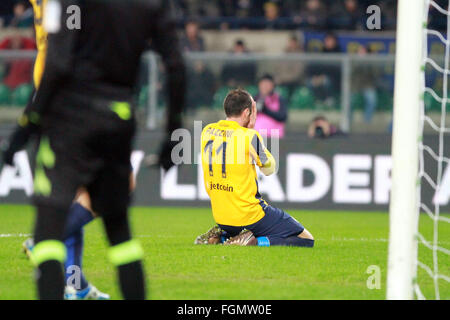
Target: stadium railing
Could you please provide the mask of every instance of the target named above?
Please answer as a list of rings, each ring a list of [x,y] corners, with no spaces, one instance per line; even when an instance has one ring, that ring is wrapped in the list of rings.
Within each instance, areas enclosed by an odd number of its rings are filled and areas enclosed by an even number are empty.
[[[276,90],[285,100],[289,108],[289,124],[295,128],[303,128],[316,114],[325,114],[334,122],[338,122],[341,129],[346,132],[362,130],[372,127],[374,131],[386,131],[391,119],[394,55],[366,55],[309,53],[289,54],[275,54],[249,53],[238,55],[220,52],[206,52],[202,53],[185,53],[188,72],[187,105],[188,115],[194,119],[212,120],[222,116],[221,105],[228,90],[233,87],[243,87],[253,94],[257,93],[257,79],[268,72],[274,77],[278,85]],[[164,69],[160,59],[156,54],[149,52],[144,56],[138,83],[137,96],[142,127],[152,130],[160,128],[164,123],[165,88],[164,83]],[[28,59],[31,63],[36,55],[32,51],[10,51],[0,51],[0,122],[13,121],[24,105],[30,90],[29,83],[12,89],[4,84],[7,74],[12,69],[7,67],[13,62]]]
[[[387,132],[391,118],[393,81],[394,56],[385,54],[375,55],[330,54],[316,53],[282,54],[249,53],[237,55],[230,53],[216,52],[194,52],[184,54],[188,71],[187,106],[189,116],[196,120],[214,119],[221,116],[221,108],[224,97],[230,88],[243,87],[253,94],[257,94],[257,81],[263,74],[270,73],[277,82],[277,91],[285,100],[289,108],[289,123],[295,128],[304,128],[314,115],[325,114],[340,126],[343,131],[350,132],[360,122],[359,128],[363,131],[367,129],[366,122],[371,124],[371,131]],[[159,58],[151,53],[147,57],[149,64],[148,78],[157,79],[156,85],[149,80],[150,86],[146,86],[148,98],[147,103],[148,116],[147,128],[154,129],[163,124],[164,87],[159,81],[164,79],[164,72]]]

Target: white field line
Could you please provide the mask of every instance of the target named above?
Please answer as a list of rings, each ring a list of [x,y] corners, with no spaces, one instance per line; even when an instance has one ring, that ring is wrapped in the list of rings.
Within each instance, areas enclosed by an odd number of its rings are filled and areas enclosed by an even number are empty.
[[[348,238],[344,237],[342,238],[332,237],[331,239],[319,238],[314,239],[317,241],[329,241],[350,242],[388,242],[388,239],[384,238]],[[31,237],[32,235],[33,234],[21,233],[17,233],[13,234],[0,234],[0,238],[22,238]],[[140,235],[136,235],[137,238],[166,238],[167,236],[150,235],[142,234]],[[439,244],[450,244],[450,242],[446,241],[440,241]]]
[[[388,242],[388,239],[384,238],[341,238],[333,237],[330,239],[317,239],[315,240],[322,241],[341,241],[345,242],[346,241],[365,242]],[[448,241],[439,241],[439,244],[450,244],[450,242]]]
[[[0,238],[19,238],[30,237],[31,235],[32,234],[21,233],[18,233],[14,234],[0,234]]]
[[[329,241],[349,241],[368,242],[388,242],[388,239],[384,238],[374,238],[376,239],[368,238],[347,238],[345,237],[341,238],[333,237],[330,239],[318,239],[316,240]]]

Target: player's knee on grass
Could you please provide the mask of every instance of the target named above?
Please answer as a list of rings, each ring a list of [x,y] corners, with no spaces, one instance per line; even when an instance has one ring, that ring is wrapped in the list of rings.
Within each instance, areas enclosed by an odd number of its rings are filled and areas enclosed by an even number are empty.
[[[291,236],[284,239],[285,245],[289,246],[304,247],[310,248],[314,247],[315,240],[308,238],[304,238],[297,236]]]
[[[305,228],[298,236],[299,238],[306,239],[314,240],[314,238],[312,234]]]

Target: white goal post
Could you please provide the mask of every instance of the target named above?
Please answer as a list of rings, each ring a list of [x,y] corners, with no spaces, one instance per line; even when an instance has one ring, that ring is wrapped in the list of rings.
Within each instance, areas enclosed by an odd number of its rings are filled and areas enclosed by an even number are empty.
[[[413,285],[417,270],[417,244],[416,235],[418,228],[419,211],[418,206],[418,194],[419,140],[422,134],[419,123],[420,119],[421,97],[424,78],[422,67],[424,55],[424,48],[423,23],[426,19],[425,0],[398,0],[395,73],[392,150],[392,180],[390,210],[389,249],[387,283],[387,299],[410,299],[414,298]]]

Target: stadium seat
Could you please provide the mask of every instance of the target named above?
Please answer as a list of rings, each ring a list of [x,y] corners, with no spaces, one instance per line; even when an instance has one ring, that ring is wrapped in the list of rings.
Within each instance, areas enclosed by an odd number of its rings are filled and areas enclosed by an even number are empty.
[[[387,111],[392,110],[393,106],[393,99],[392,94],[385,90],[381,90],[377,92],[378,100],[378,106],[377,110],[380,111]]]
[[[288,100],[289,98],[289,89],[285,86],[277,86],[277,88],[275,90],[283,99]]]
[[[0,105],[9,105],[11,101],[11,94],[10,90],[6,85],[2,84],[0,84]]]
[[[424,94],[423,100],[424,99],[425,110],[428,111],[432,108],[432,106],[435,102],[435,100],[430,93],[426,92]]]
[[[213,108],[217,108],[218,109],[222,108],[223,104],[223,102],[230,89],[227,87],[220,87],[215,93],[213,97]]]
[[[14,90],[12,94],[11,104],[15,106],[21,107],[25,106],[28,102],[30,98],[31,93],[32,95],[33,88],[31,84],[24,84],[19,86],[15,89]]]
[[[352,94],[351,99],[351,107],[353,111],[358,110],[363,110],[364,108],[364,98],[362,94],[358,92],[359,93],[356,93]]]
[[[289,108],[298,109],[314,109],[315,105],[314,106],[315,99],[313,93],[306,87],[300,87],[294,91],[290,99],[289,106]]]
[[[249,92],[251,96],[255,97],[258,93],[258,89],[257,86],[251,85],[253,86],[249,86],[245,88],[247,92]]]
[[[426,92],[424,95],[425,110],[431,112],[441,112],[441,102],[437,101],[430,93]],[[446,111],[449,111],[450,109],[450,103],[447,103],[446,107]],[[439,97],[440,95],[441,97],[441,93],[437,93]]]

